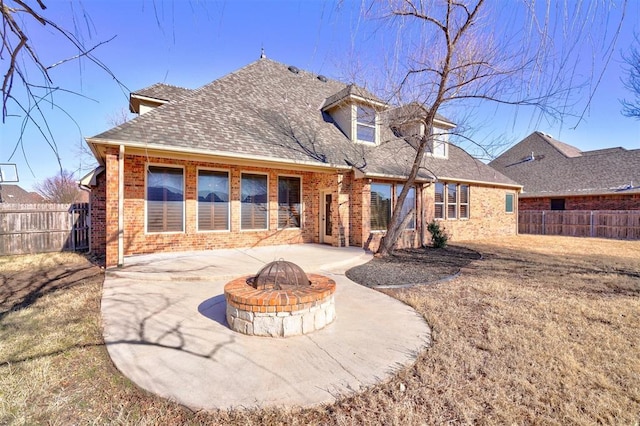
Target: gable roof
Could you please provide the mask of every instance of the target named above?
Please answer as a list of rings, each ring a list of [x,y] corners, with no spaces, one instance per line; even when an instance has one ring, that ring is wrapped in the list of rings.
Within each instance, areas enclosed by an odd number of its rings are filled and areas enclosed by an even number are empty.
[[[358,169],[360,173],[393,177],[407,176],[415,152],[407,151],[408,143],[394,136],[388,127],[381,129],[383,143],[378,147],[352,142],[333,121],[332,117],[323,108],[345,96],[357,96],[372,100],[373,95],[360,88],[295,68],[267,59],[261,59],[150,111],[88,140],[97,157],[101,160],[101,147],[121,144],[132,148],[169,151],[184,154],[290,164],[307,167],[331,169]],[[453,179],[457,177],[513,186],[517,184],[466,154],[457,154],[458,150],[452,149],[453,159],[449,161],[425,158],[425,169],[419,174],[421,179],[431,180],[443,173]],[[159,97],[162,87],[155,85],[141,91]]]
[[[581,151],[575,147],[556,140],[541,132],[534,132],[491,162],[490,165],[502,173],[523,184],[524,188],[521,197],[554,196],[574,196],[579,195],[640,193],[640,149],[629,150],[619,147],[588,151]]]
[[[131,95],[137,95],[164,101],[171,101],[179,98],[192,92],[192,89],[190,89],[163,83],[157,83],[145,88],[131,93]]]
[[[178,100],[192,92],[192,89],[185,88],[161,83],[157,83],[150,86],[139,90],[130,94],[130,112],[139,113],[141,102],[146,101],[155,104],[165,104],[165,103]]]
[[[0,202],[3,203],[28,204],[37,203],[41,203],[45,201],[42,196],[35,192],[28,192],[18,185],[12,184],[0,184]]]

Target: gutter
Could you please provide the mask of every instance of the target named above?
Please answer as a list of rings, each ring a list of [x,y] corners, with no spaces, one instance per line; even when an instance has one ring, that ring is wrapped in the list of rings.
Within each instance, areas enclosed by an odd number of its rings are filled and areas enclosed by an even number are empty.
[[[162,145],[155,145],[144,143],[139,143],[131,142],[125,143],[118,141],[105,139],[87,138],[86,140],[95,156],[101,161],[101,159],[94,149],[94,145],[125,146],[128,148],[135,148],[143,150],[153,150],[176,153],[199,155],[210,157],[215,157],[246,161],[252,161],[290,165],[296,165],[319,169],[342,170],[351,170],[351,166],[346,166],[335,164],[301,160],[293,160],[250,154],[238,154],[234,153],[181,147],[170,147]]]

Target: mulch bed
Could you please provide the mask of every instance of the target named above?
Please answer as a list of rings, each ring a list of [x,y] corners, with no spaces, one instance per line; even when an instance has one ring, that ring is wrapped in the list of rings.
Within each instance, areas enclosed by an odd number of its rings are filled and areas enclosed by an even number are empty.
[[[482,258],[478,252],[462,247],[450,245],[444,248],[425,247],[421,248],[396,250],[393,255],[386,257],[375,257],[365,264],[357,266],[346,271],[346,276],[354,282],[370,287],[391,286],[402,286],[433,283],[456,275],[461,269],[473,261]]]

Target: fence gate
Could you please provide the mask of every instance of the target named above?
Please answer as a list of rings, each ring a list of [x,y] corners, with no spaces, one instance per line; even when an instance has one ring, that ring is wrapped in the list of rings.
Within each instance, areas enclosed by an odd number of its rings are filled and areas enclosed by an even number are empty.
[[[22,254],[61,251],[88,251],[90,230],[89,203],[61,204],[2,204],[0,206],[0,255]]]

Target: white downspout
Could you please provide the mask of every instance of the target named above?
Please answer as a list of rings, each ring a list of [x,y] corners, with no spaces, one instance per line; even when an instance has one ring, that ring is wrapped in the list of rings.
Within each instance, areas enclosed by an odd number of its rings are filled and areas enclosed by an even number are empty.
[[[125,149],[124,145],[119,145],[118,170],[118,261],[117,266],[122,267],[124,263],[124,159]]]

